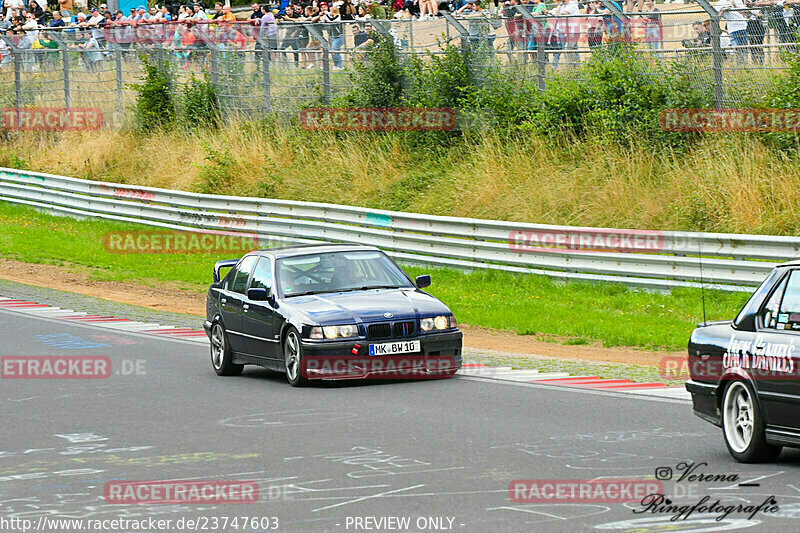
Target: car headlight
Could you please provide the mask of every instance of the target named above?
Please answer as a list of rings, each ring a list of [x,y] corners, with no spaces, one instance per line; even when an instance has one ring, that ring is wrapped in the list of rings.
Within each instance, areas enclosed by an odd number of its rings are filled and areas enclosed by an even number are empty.
[[[348,324],[350,325],[328,326],[317,326],[311,328],[310,337],[312,339],[331,339],[357,337],[359,335],[357,324]]]
[[[438,317],[425,318],[421,319],[420,326],[423,331],[430,331],[434,329],[439,330],[447,329],[455,326],[455,319],[451,316],[436,316]]]

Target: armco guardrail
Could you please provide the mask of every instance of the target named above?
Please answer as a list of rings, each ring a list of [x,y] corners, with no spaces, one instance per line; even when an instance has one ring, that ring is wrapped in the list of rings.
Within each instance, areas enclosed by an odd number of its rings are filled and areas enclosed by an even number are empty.
[[[708,286],[731,290],[752,290],[777,263],[800,257],[800,238],[771,236],[585,228],[425,215],[328,204],[254,198],[210,195],[114,183],[100,182],[4,168],[0,168],[0,200],[33,206],[57,214],[108,219],[188,231],[224,231],[248,233],[262,239],[287,243],[340,242],[368,244],[380,247],[400,261],[448,267],[485,268],[545,275],[556,278],[592,281],[612,281],[640,287],[666,289],[682,286],[698,286],[701,280]]]

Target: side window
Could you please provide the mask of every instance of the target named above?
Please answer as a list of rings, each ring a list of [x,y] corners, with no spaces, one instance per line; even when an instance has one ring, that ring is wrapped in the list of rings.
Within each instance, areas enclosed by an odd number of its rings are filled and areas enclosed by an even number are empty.
[[[785,329],[800,330],[800,271],[792,271],[785,289],[777,318],[777,329]]]
[[[247,283],[251,272],[259,256],[252,255],[246,257],[239,263],[235,277],[230,287],[230,291],[242,294],[246,293]]]
[[[269,291],[272,286],[272,263],[270,258],[266,257],[261,257],[258,262],[253,273],[253,277],[250,284],[250,288],[263,288]]]
[[[779,314],[779,308],[787,283],[787,278],[784,278],[769,298],[762,309],[760,315],[762,327],[775,329],[777,325],[777,321]],[[779,329],[784,329],[781,325]]]

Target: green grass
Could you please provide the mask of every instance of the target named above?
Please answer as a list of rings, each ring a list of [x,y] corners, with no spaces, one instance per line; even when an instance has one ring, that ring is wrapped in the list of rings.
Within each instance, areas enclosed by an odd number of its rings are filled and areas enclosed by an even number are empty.
[[[652,349],[680,350],[685,348],[689,333],[702,316],[700,291],[696,289],[675,289],[669,294],[628,289],[618,284],[594,284],[575,282],[557,282],[544,277],[489,271],[462,272],[457,270],[407,267],[410,276],[431,272],[434,281],[429,291],[450,307],[460,322],[476,326],[509,330],[525,335],[542,334],[569,344],[584,344],[599,342],[606,346],[628,346]],[[0,202],[0,256],[24,262],[91,267],[93,279],[132,281],[148,284],[168,282],[200,292],[207,290],[214,262],[232,255],[196,254],[131,254],[109,253],[104,246],[104,235],[109,232],[148,229],[144,226],[105,221],[83,220],[47,215],[26,207]],[[747,294],[706,291],[707,314],[709,319],[733,318],[747,298]]]

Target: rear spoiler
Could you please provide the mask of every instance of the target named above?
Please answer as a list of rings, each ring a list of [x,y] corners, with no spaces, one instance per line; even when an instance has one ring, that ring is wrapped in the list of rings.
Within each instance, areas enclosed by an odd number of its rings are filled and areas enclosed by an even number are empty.
[[[239,259],[231,259],[229,260],[222,260],[215,263],[214,267],[213,276],[213,280],[215,283],[220,281],[220,269],[228,267],[234,267],[238,263]]]

